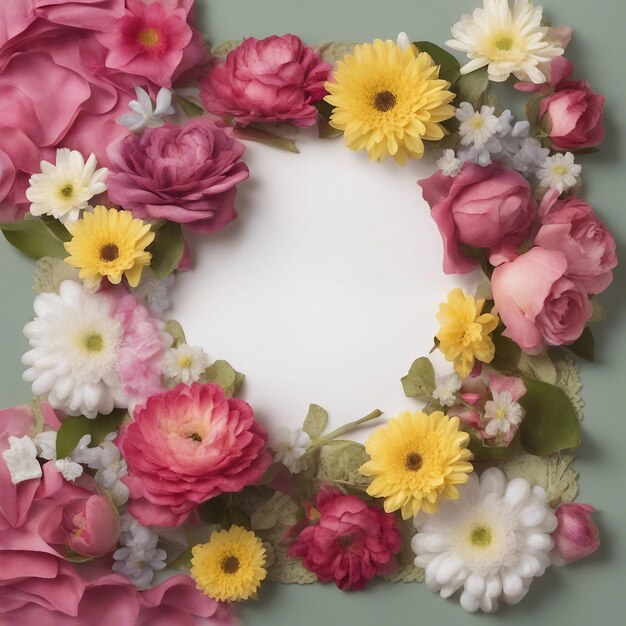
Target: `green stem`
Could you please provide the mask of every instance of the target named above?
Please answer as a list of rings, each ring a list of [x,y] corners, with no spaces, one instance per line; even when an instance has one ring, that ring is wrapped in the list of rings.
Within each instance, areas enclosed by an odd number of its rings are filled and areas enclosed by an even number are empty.
[[[33,397],[31,403],[31,407],[33,414],[35,422],[34,427],[34,431],[33,436],[35,436],[43,431],[43,416],[41,408],[41,402],[39,397]]]
[[[315,442],[308,448],[307,453],[309,453],[320,448],[329,443],[333,440],[354,430],[360,426],[370,421],[379,417],[383,414],[380,410],[376,409],[366,416],[360,419],[340,427]]]

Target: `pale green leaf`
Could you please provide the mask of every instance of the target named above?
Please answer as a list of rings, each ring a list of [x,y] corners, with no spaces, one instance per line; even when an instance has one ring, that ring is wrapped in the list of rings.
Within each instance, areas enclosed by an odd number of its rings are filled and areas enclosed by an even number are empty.
[[[172,337],[173,341],[173,346],[176,347],[186,343],[186,339],[183,328],[178,321],[174,320],[168,320],[165,324],[165,331]]]
[[[155,239],[147,249],[152,255],[150,266],[157,278],[162,279],[171,274],[176,268],[184,252],[184,240],[181,225],[175,222],[166,221],[155,230]]]
[[[49,227],[43,219],[27,218],[19,222],[1,225],[0,228],[6,240],[19,250],[32,258],[37,259],[48,256],[62,259],[68,256],[63,244],[70,237],[65,228],[61,225]]]
[[[308,434],[312,441],[318,440],[326,428],[328,421],[328,414],[325,409],[315,404],[311,404],[303,425],[303,431]]]
[[[239,139],[251,141],[286,151],[298,154],[300,152],[295,143],[292,139],[275,134],[265,129],[251,126],[245,127],[238,127],[234,129],[234,135]]]
[[[489,84],[488,74],[486,68],[481,68],[470,73],[460,76],[456,83],[457,99],[457,103],[468,102],[476,109],[480,107],[483,103],[483,97]]]
[[[415,397],[426,401],[430,399],[436,386],[434,369],[432,364],[427,357],[420,357],[413,362],[407,375],[401,379],[404,392],[407,397]]]

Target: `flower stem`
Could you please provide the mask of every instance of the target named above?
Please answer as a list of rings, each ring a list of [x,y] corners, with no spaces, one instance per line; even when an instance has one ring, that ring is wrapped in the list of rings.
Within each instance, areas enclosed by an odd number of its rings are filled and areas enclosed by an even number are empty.
[[[340,427],[323,437],[319,439],[310,446],[307,451],[308,453],[318,449],[331,442],[331,441],[356,429],[360,426],[370,421],[379,417],[383,414],[380,410],[376,409],[364,417]]]

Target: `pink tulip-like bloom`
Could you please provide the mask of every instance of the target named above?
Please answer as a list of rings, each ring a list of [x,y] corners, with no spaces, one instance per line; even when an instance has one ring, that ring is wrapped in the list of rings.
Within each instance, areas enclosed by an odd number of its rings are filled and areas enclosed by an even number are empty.
[[[562,565],[579,560],[593,553],[600,546],[599,531],[591,516],[597,510],[589,504],[572,503],[562,503],[555,509],[558,525],[552,536],[555,541],[555,547],[552,554],[552,562],[557,565]]]
[[[436,223],[442,237],[444,248],[443,271],[447,274],[471,272],[478,264],[477,260],[469,257],[462,252],[460,244],[489,250],[489,260],[493,266],[517,257],[516,248],[528,237],[530,227],[537,210],[530,184],[522,175],[497,162],[484,168],[472,163],[465,163],[461,172],[456,177],[446,177],[439,171],[432,176],[418,182],[422,189],[424,198],[431,208],[432,216]]]
[[[278,122],[285,121],[301,127],[315,125],[317,118],[317,111],[314,105],[326,95],[324,84],[332,68],[322,61],[312,48],[305,46],[299,37],[289,34],[282,36],[272,36],[262,40],[247,38],[240,46],[228,53],[224,64],[214,68],[208,76],[201,81],[201,97],[206,110],[221,116],[232,116],[237,123],[245,125],[254,122]]]
[[[375,506],[369,506],[360,498],[343,494],[331,485],[323,485],[318,492],[315,506],[320,518],[302,530],[288,550],[288,555],[292,558],[301,559],[304,567],[314,573],[321,582],[334,582],[339,589],[362,589],[369,580],[380,573],[389,573],[397,567],[395,556],[401,548],[401,536],[394,516]]]
[[[540,213],[542,225],[535,238],[535,245],[548,249],[559,250],[565,254],[568,264],[568,277],[580,281],[589,294],[598,294],[605,290],[611,282],[613,277],[612,269],[617,266],[616,245],[615,240],[604,224],[600,221],[588,203],[576,197],[570,197],[563,200],[558,200],[559,193],[553,190],[546,194],[540,206]]]
[[[534,247],[515,260],[496,267],[492,275],[491,284],[496,308],[506,328],[503,334],[513,340],[526,352],[533,355],[541,354],[547,345],[554,346],[571,344],[579,338],[593,311],[585,287],[578,281],[567,277],[568,263],[565,254],[557,250],[549,250],[539,247]]]
[[[249,177],[248,167],[240,160],[245,150],[244,146],[224,130],[205,119],[198,119],[180,127],[169,124],[145,131],[141,136],[129,136],[109,148],[111,167],[107,180],[109,195],[113,201],[132,211],[135,216],[142,219],[163,219],[181,223],[198,232],[211,233],[219,230],[237,217],[234,205],[237,184]]]
[[[145,404],[134,411],[134,421],[123,430],[116,441],[129,466],[130,476],[124,479],[130,490],[129,510],[142,524],[172,526],[181,525],[197,505],[224,492],[237,492],[261,479],[271,462],[271,454],[266,450],[267,432],[255,419],[252,408],[245,401],[227,397],[219,385],[194,383],[190,386],[181,383],[172,389],[149,398]]]

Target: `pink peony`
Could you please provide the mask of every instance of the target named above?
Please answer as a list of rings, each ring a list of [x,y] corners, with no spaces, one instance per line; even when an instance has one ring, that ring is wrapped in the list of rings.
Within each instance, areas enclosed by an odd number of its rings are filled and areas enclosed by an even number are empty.
[[[394,516],[375,506],[368,506],[360,497],[344,495],[333,486],[323,484],[318,493],[315,506],[319,514],[317,521],[303,529],[288,550],[288,555],[292,558],[301,559],[304,567],[314,573],[322,583],[333,581],[339,589],[362,589],[369,580],[378,574],[393,571],[396,566],[395,556],[401,548],[401,536]]]
[[[555,541],[555,547],[552,554],[552,562],[557,565],[564,565],[582,559],[596,551],[600,544],[599,531],[591,516],[597,510],[589,504],[581,504],[573,503],[562,503],[555,509],[558,525],[552,536]]]
[[[499,163],[494,163],[484,168],[472,163],[465,163],[460,174],[454,177],[446,177],[439,171],[430,177],[418,182],[422,189],[424,198],[431,208],[433,218],[438,226],[444,245],[443,269],[445,273],[468,273],[478,265],[478,261],[462,253],[460,245],[489,249],[489,260],[493,266],[517,257],[516,248],[528,237],[530,226],[536,213],[536,206],[530,185],[523,176]]]
[[[496,307],[506,329],[503,334],[514,341],[527,353],[535,355],[542,353],[546,345],[569,345],[578,339],[591,315],[592,308],[583,285],[567,277],[568,265],[566,256],[560,251],[534,247],[513,261],[495,268],[491,282]]]
[[[535,245],[548,249],[561,251],[566,256],[568,264],[567,276],[580,282],[589,294],[597,294],[605,290],[613,279],[612,269],[617,266],[616,245],[615,240],[604,224],[600,221],[589,204],[575,196],[562,200],[558,200],[559,193],[553,190],[547,193],[540,205],[540,212],[542,225],[535,238]]]
[[[181,223],[196,231],[208,233],[220,230],[237,216],[234,206],[236,185],[248,177],[248,168],[240,159],[245,150],[244,145],[234,139],[224,130],[204,119],[198,119],[180,127],[168,124],[158,128],[146,130],[142,136],[129,136],[110,148],[111,169],[107,181],[109,195],[113,201],[132,211],[135,216],[144,219],[164,219]]]
[[[262,40],[248,38],[240,46],[228,53],[224,64],[214,68],[208,76],[201,81],[201,97],[206,109],[214,114],[233,117],[239,124],[248,124],[252,122],[277,122],[286,121],[301,127],[315,125],[317,118],[317,111],[313,104],[322,99],[326,93],[324,86],[332,67],[321,61],[319,56],[296,36],[290,34],[282,36],[272,36]]]
[[[202,385],[195,383],[190,386],[181,383],[172,389],[149,398],[144,405],[134,411],[134,422],[123,429],[116,441],[128,464],[130,476],[124,480],[130,489],[129,511],[144,525],[180,526],[197,505],[224,492],[237,492],[259,480],[271,463],[271,456],[265,448],[268,432],[255,420],[252,408],[242,400],[226,397],[220,386],[212,384]]]

